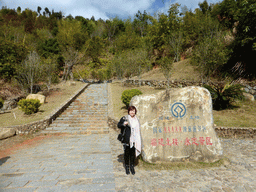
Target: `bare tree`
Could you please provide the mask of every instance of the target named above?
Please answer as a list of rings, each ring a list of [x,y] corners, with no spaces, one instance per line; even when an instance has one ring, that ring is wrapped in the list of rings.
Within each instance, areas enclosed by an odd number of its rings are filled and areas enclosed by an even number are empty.
[[[54,58],[48,57],[50,58],[45,59],[42,63],[43,74],[44,80],[46,84],[48,90],[49,92],[52,82],[52,81],[54,77],[55,74],[56,76],[57,66],[56,59]]]
[[[36,53],[38,52],[32,51],[34,52],[30,52],[27,57],[22,63],[20,67],[17,67],[17,79],[23,88],[24,89],[29,88],[31,94],[33,91],[33,87],[35,83],[37,83],[41,76],[40,73],[41,73],[40,56]]]
[[[65,53],[63,55],[65,59],[64,70],[64,71],[63,75],[62,80],[66,80],[65,81],[70,77],[71,80],[73,80],[73,71],[72,73],[73,67],[74,65],[78,64],[83,56],[84,55],[79,54],[79,52],[70,47],[69,47]]]
[[[172,65],[173,67],[174,58],[165,56],[166,57],[164,57],[160,60],[160,64],[161,70],[167,80],[167,87],[169,90],[169,85],[170,85],[169,83],[171,75]]]
[[[169,43],[171,47],[175,57],[174,58],[174,62],[176,61],[177,63],[180,59],[180,54],[182,51],[183,38],[182,32],[178,31],[179,32],[175,32],[170,35],[170,38]]]

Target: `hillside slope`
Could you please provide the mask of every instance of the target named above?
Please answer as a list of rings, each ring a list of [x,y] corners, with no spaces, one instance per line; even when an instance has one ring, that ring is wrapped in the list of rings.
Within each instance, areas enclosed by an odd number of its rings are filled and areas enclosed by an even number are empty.
[[[199,81],[200,79],[200,73],[196,70],[195,66],[190,65],[189,60],[190,59],[187,59],[185,60],[173,63],[173,68],[171,74],[171,80],[186,80]],[[166,80],[166,79],[160,69],[161,68],[156,68],[141,75],[141,79],[148,80]],[[130,79],[138,79],[138,77],[134,77]]]

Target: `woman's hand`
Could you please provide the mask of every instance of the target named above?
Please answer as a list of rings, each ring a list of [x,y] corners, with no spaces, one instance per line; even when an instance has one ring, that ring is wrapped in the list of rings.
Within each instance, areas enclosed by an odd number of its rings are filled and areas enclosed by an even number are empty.
[[[125,126],[129,124],[128,123],[126,120],[124,123]]]

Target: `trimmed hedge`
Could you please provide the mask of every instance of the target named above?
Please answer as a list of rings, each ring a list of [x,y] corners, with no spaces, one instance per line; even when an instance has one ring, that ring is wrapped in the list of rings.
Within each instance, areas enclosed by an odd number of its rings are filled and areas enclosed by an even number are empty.
[[[141,95],[142,93],[140,90],[136,89],[130,89],[132,90],[127,90],[123,91],[121,98],[122,101],[126,106],[128,109],[131,100],[132,98],[133,97],[137,95]]]
[[[37,99],[23,99],[19,101],[18,104],[21,108],[21,109],[25,114],[29,115],[33,113],[37,113],[39,110],[39,108],[41,105],[40,101]]]

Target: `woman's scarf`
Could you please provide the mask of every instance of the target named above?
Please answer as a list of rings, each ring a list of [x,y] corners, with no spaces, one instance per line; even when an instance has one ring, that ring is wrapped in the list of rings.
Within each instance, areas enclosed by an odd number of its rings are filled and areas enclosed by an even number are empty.
[[[136,153],[136,158],[141,152],[141,140],[140,129],[140,125],[139,121],[135,115],[133,119],[129,114],[128,116],[128,121],[130,125],[131,129],[130,146],[131,149],[133,147],[133,143],[135,143],[135,146],[134,146],[136,150],[135,149]]]

